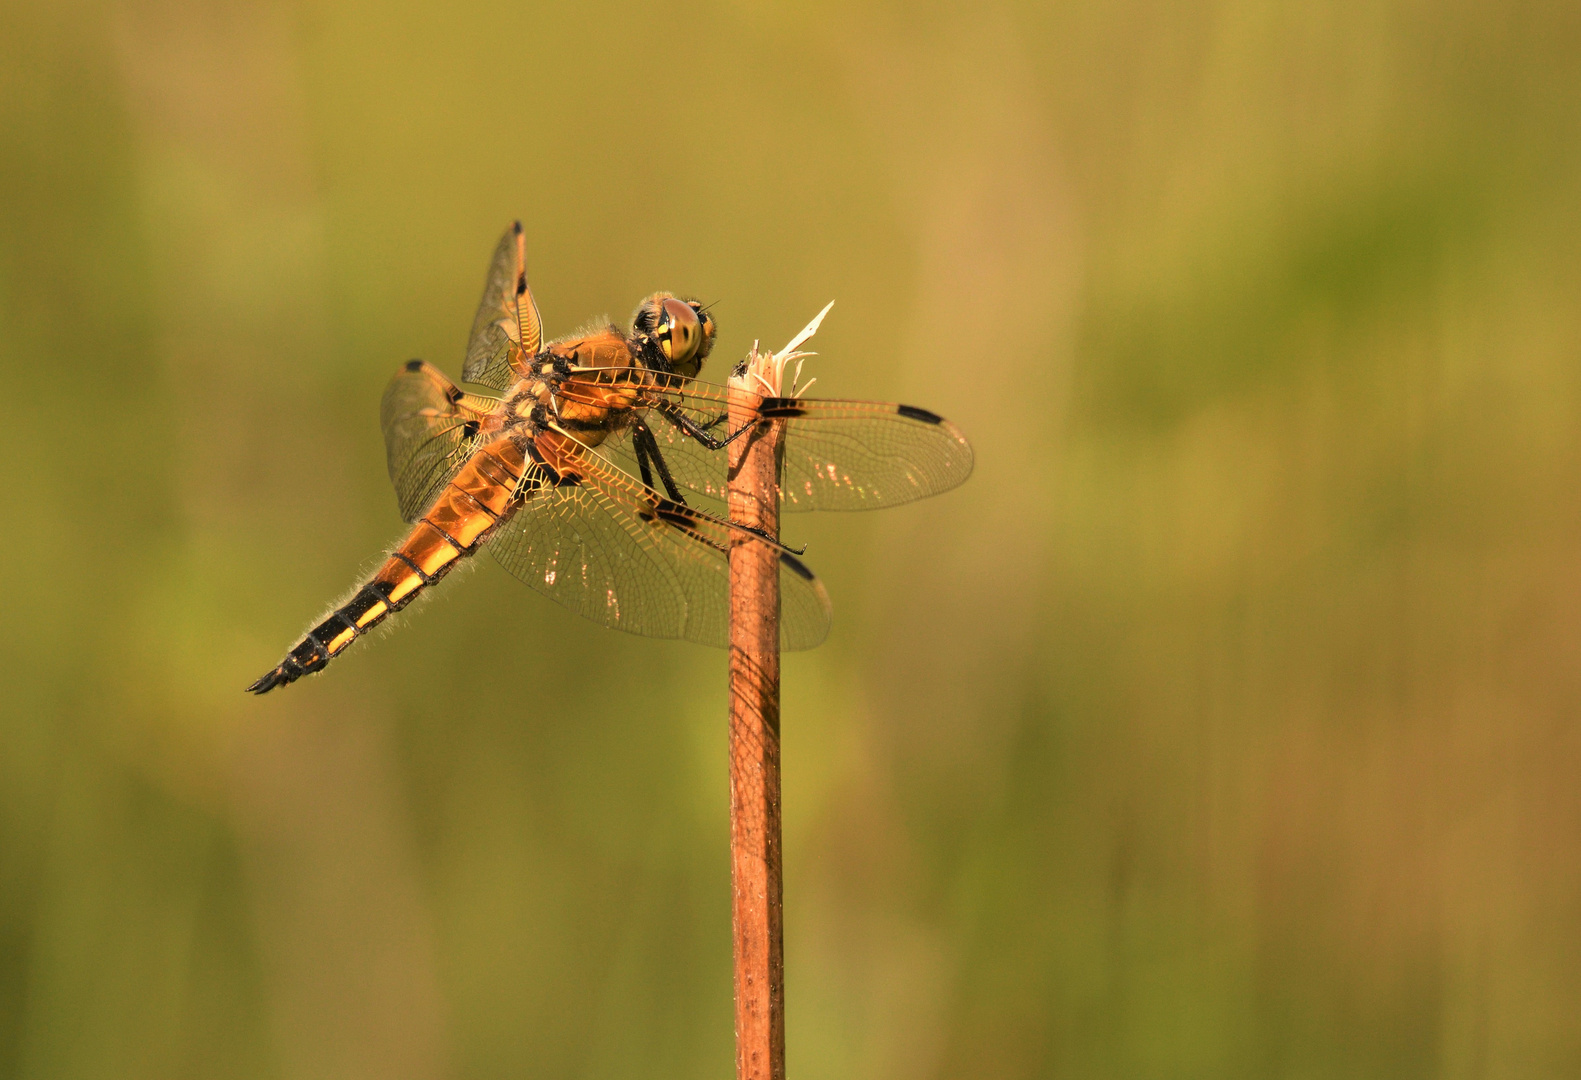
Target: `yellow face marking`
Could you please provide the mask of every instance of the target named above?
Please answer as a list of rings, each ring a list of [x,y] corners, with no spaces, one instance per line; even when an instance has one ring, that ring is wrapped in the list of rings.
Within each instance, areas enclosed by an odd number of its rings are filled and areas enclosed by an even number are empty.
[[[364,628],[383,616],[389,608],[382,601],[375,604],[366,611],[357,622],[358,628]]]

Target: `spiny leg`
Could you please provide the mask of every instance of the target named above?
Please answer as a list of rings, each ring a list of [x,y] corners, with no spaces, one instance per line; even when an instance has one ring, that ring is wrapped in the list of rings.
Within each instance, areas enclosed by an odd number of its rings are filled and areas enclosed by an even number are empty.
[[[706,426],[700,426],[684,414],[665,403],[656,406],[657,410],[684,434],[711,450],[723,449],[742,435],[758,427],[756,422],[749,422],[722,440],[710,435],[706,429],[726,422],[727,417],[723,414]],[[633,432],[633,441],[644,482],[652,487],[644,452],[651,453],[663,474],[665,485],[673,498],[684,505],[657,445],[657,441],[645,425],[639,425],[639,430]],[[733,523],[777,545],[784,544],[781,540],[752,525],[741,522]],[[652,446],[644,451],[642,436],[652,441]],[[805,553],[805,548],[786,548],[798,555]]]
[[[721,450],[755,425],[749,424],[722,440],[710,433],[710,429],[726,422],[726,415],[722,414],[706,426],[698,424],[669,402],[660,402],[655,406],[657,411],[685,435],[710,450]]]
[[[672,500],[685,505],[685,500],[665,460],[655,437],[650,429],[639,419],[633,426],[632,441],[643,483],[650,488],[654,486],[651,465],[656,467],[666,490]]]

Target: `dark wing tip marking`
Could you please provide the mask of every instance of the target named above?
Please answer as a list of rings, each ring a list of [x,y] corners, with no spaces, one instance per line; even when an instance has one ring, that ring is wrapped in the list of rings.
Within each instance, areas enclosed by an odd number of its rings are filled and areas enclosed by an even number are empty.
[[[921,408],[902,404],[896,406],[896,412],[903,417],[925,423],[936,425],[943,424],[943,418],[937,414]]]
[[[515,235],[519,235],[524,231],[521,223],[518,219],[512,222],[512,230]]]
[[[404,369],[408,372],[416,372],[421,370],[424,362],[420,359],[413,359],[405,362]]]
[[[779,557],[782,564],[793,571],[805,580],[810,581],[815,580],[815,575],[807,566],[794,556],[786,552],[781,552]]]
[[[796,398],[788,397],[766,397],[761,402],[758,410],[760,418],[767,419],[782,419],[797,418],[806,415],[806,410]]]

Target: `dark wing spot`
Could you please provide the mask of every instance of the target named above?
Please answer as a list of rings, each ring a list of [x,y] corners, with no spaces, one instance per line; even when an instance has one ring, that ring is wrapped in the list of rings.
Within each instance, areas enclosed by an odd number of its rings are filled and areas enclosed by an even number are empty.
[[[523,273],[518,275],[516,286],[516,295],[519,296],[525,293],[527,289],[525,274]]]
[[[411,359],[403,366],[407,372],[416,372],[422,370],[423,362],[421,359]]]
[[[462,429],[463,437],[469,439],[475,436],[479,429],[479,422],[475,420],[469,420],[464,423]]]
[[[512,230],[515,235],[520,235],[523,230],[522,226],[519,220],[517,220],[512,222]]]
[[[463,393],[458,387],[451,385],[446,389],[445,394],[447,401],[453,405],[457,403],[461,400]]]
[[[793,571],[805,580],[812,581],[815,576],[812,571],[796,558],[788,553],[782,552],[779,557],[781,564]]]
[[[806,411],[794,398],[782,397],[771,397],[763,400],[759,408],[759,415],[764,419],[784,419],[800,417],[806,415]]]
[[[912,406],[904,405],[896,405],[896,412],[903,417],[921,422],[936,425],[942,423],[942,417],[927,410]]]

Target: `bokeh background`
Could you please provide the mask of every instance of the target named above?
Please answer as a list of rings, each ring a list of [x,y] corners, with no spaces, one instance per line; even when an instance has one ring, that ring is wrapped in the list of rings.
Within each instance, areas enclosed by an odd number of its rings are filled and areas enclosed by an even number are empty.
[[[732,1061],[724,654],[605,632],[556,608],[485,560],[388,637],[349,653],[324,676],[256,701],[240,693],[402,531],[385,475],[377,401],[396,365],[418,355],[456,373],[492,245],[513,216],[525,221],[535,288],[551,334],[669,287],[719,302],[719,368],[759,338],[778,346],[832,297],[813,368],[820,393],[910,401],[950,415],[975,441],[978,472],[956,493],[881,515],[791,519],[838,609],[829,643],[786,663],[784,728],[789,1066],[797,1077],[1564,1077],[1581,1069],[1581,8],[1541,2],[1115,3],[261,4],[0,2],[0,485],[7,549],[0,629],[0,1075],[31,1078],[728,1077]]]

